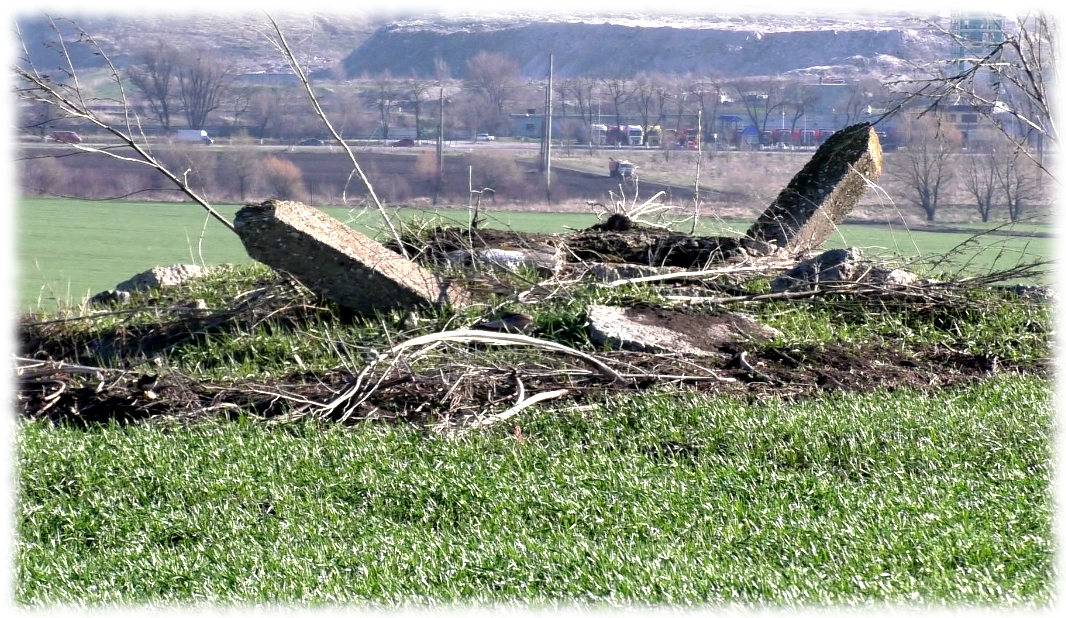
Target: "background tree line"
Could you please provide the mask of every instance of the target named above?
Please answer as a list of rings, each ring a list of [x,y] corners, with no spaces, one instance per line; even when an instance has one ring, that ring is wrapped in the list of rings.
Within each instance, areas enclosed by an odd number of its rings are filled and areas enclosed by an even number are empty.
[[[707,143],[724,128],[713,120],[723,113],[733,113],[760,133],[777,128],[793,131],[827,111],[808,78],[756,77],[726,79],[712,75],[675,75],[640,73],[633,76],[610,75],[557,80],[554,84],[555,118],[566,117],[561,137],[569,143],[590,134],[593,123],[639,124],[646,131],[656,125],[678,134],[695,129],[695,117],[702,117],[702,140]],[[463,80],[451,79],[449,66],[438,58],[434,79],[383,74],[350,79],[343,75],[316,78],[315,86],[328,117],[342,136],[373,136],[388,140],[401,128],[419,139],[435,138],[443,101],[446,135],[488,133],[507,136],[512,130],[511,113],[543,112],[545,82],[522,79],[519,65],[504,54],[482,52],[468,60]],[[233,61],[217,55],[189,53],[162,41],[139,51],[123,75],[135,93],[135,105],[147,119],[146,129],[167,132],[180,127],[205,128],[241,140],[241,135],[293,144],[306,137],[324,137],[305,94],[297,83],[256,84],[243,79]],[[902,196],[932,222],[951,187],[963,187],[985,222],[1001,207],[1013,221],[1021,217],[1027,206],[1044,202],[1046,169],[1009,131],[980,141],[966,138],[934,108],[930,114],[898,114],[894,122],[900,153],[892,157],[889,173],[902,186]],[[870,117],[873,110],[889,108],[902,92],[871,78],[848,84],[834,84],[833,116],[841,126]],[[236,184],[228,193],[241,199],[258,183],[275,184],[275,190],[296,196],[301,181],[286,166],[275,162],[251,162],[218,160]],[[1000,78],[993,82],[971,79],[971,98],[979,103],[991,99],[990,85],[1033,108],[1035,98],[1012,80]],[[45,105],[21,107],[23,128],[41,135],[60,122]],[[50,176],[47,163],[31,171],[38,180]],[[1016,53],[1025,59],[1028,47]],[[122,174],[109,181],[121,184]],[[1047,106],[1046,98],[1035,102]]]

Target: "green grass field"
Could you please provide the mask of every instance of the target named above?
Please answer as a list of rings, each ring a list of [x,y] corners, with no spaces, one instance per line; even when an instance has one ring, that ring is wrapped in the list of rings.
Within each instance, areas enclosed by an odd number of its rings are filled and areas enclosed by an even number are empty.
[[[943,606],[1047,607],[1053,595],[1050,383],[1016,376],[931,396],[904,391],[833,395],[815,401],[751,403],[679,393],[615,398],[584,412],[543,410],[523,415],[521,443],[506,429],[443,435],[408,426],[298,424],[270,427],[253,421],[209,423],[187,427],[154,424],[81,428],[23,423],[17,439],[19,479],[15,596],[18,604],[283,604],[392,606],[461,603],[620,605],[653,604],[766,607],[875,606],[879,603]]]
[[[193,384],[214,404],[223,388],[249,394],[272,386],[297,398],[264,392],[292,412],[302,400],[298,390],[335,374],[356,374],[376,352],[415,335],[473,324],[485,306],[420,311],[413,330],[399,315],[344,317],[321,300],[295,295],[210,328],[162,308],[193,297],[222,312],[251,289],[268,290],[277,277],[265,265],[248,263],[175,288],[134,294],[123,312],[46,311],[19,328],[23,354],[112,369],[105,380],[61,372],[19,382],[14,560],[14,601],[28,607],[148,604],[176,608],[192,604],[403,607],[466,604],[621,606],[659,604],[756,608],[878,607],[882,604],[1046,609],[1053,602],[1052,381],[1049,373],[1053,307],[996,290],[971,290],[931,304],[840,296],[745,303],[743,310],[781,333],[768,341],[737,343],[755,359],[773,352],[795,363],[778,386],[735,377],[698,392],[691,386],[593,384],[574,398],[538,404],[498,426],[480,430],[451,418],[456,401],[482,416],[510,407],[509,386],[483,402],[448,398],[469,375],[468,394],[487,392],[475,376],[486,371],[559,371],[547,356],[521,347],[430,347],[394,366],[411,377],[374,403],[373,420],[287,420],[242,402],[230,420],[197,398],[190,409],[169,406]],[[51,256],[65,277],[93,271],[104,288],[155,264],[191,261],[205,217],[192,205],[69,203],[36,199],[20,211],[20,258]],[[589,304],[630,305],[659,297],[650,285],[611,288],[578,286],[522,306],[543,330],[536,336],[608,358],[586,329]],[[500,213],[495,225],[546,231],[588,226],[592,216]],[[202,253],[206,262],[248,262],[235,236],[210,224]],[[132,390],[131,400],[158,413],[121,425],[122,390],[158,372],[159,391]],[[882,227],[844,226],[835,242],[894,247]],[[946,250],[966,235],[924,232],[907,236],[923,253]],[[377,226],[376,214],[330,213],[366,230]],[[731,376],[723,356],[681,360]],[[399,401],[401,419],[387,421],[376,412]],[[852,386],[817,381],[816,372],[834,372]],[[956,365],[976,370],[963,382],[950,381]],[[766,276],[744,283],[753,292],[769,288]],[[313,400],[329,401],[337,392],[325,387]]]
[[[54,307],[57,302],[76,303],[151,267],[179,263],[240,263],[250,261],[238,238],[216,222],[208,220],[203,210],[191,203],[96,202],[49,199],[23,199],[17,215],[18,234],[19,304],[21,309]],[[911,232],[904,229],[862,225],[844,225],[825,247],[855,246],[869,248],[870,254],[928,257],[946,253],[972,237],[967,233]],[[977,239],[946,267],[967,267],[969,273],[1013,265],[1023,258],[1050,257],[1053,239],[1045,238],[986,236]],[[524,231],[559,233],[587,227],[598,221],[593,214],[528,212],[488,212],[489,226]],[[364,232],[377,235],[382,227],[376,211],[326,207],[322,210]],[[750,222],[703,218],[699,234],[742,233]],[[441,215],[463,225],[467,221],[467,211],[441,211]],[[433,214],[407,209],[399,211],[406,219],[425,218]],[[219,210],[230,218],[238,206],[219,206]]]

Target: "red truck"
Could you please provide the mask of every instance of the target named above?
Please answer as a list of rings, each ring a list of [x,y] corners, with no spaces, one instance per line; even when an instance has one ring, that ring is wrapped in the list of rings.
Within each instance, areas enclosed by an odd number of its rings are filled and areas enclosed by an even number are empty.
[[[55,131],[49,136],[51,140],[61,143],[76,144],[81,143],[82,139],[75,131]]]
[[[634,173],[635,166],[627,160],[616,160],[612,158],[609,158],[608,170],[609,172],[609,177],[620,177],[624,179],[631,179]]]

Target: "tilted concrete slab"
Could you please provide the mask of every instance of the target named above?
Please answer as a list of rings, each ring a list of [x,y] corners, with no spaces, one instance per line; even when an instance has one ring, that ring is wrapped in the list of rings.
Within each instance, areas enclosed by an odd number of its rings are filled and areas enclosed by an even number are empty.
[[[869,123],[859,123],[837,132],[826,141],[747,232],[747,236],[752,240],[772,243],[792,254],[805,253],[821,246],[834,232],[836,228],[857,203],[871,182],[880,176],[882,169],[882,150],[875,131]]]
[[[462,305],[469,301],[468,293],[456,283],[447,281],[315,208],[293,201],[269,200],[260,204],[244,206],[235,216],[234,227],[250,257],[275,269],[289,273],[308,288],[359,314],[444,304]]]

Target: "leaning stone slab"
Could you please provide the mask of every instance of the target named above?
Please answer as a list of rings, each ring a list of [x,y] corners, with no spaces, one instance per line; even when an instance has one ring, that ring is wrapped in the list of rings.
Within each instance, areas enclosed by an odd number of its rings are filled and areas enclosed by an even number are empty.
[[[269,200],[260,204],[245,206],[235,216],[234,227],[248,254],[253,258],[275,269],[289,273],[308,288],[348,309],[361,314],[431,305],[464,304],[470,299],[464,289],[442,278],[316,209],[298,202]]]
[[[821,246],[854,207],[872,181],[879,177],[882,169],[882,151],[875,131],[869,123],[861,123],[844,128],[829,138],[756,221],[746,234],[752,240],[772,243],[792,254],[808,252]]]
[[[761,324],[749,316],[731,312],[711,314],[666,307],[618,307],[593,305],[588,308],[590,337],[595,343],[617,349],[654,353],[677,353],[700,356],[718,355],[717,346],[748,340],[766,340],[778,335],[776,330]]]

